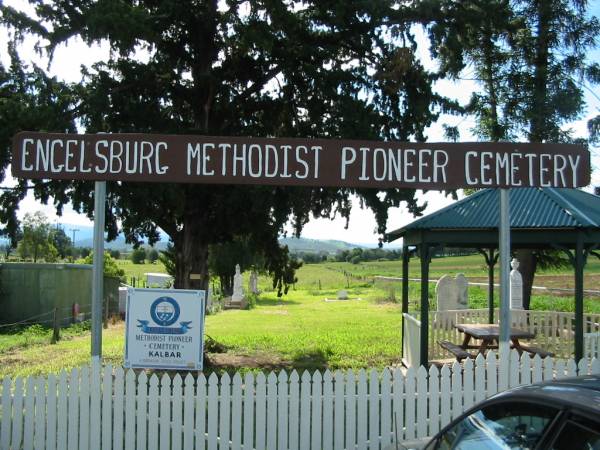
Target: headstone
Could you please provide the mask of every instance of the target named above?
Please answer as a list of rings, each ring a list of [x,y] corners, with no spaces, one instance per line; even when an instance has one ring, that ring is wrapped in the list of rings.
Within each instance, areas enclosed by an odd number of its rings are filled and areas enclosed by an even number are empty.
[[[457,289],[457,309],[468,309],[468,281],[464,274],[456,274],[455,281]]]
[[[213,295],[214,295],[212,286],[209,286],[208,289],[207,294],[206,307],[209,311],[212,306],[213,299]]]
[[[339,290],[337,294],[337,299],[340,300],[346,300],[350,297],[348,297],[348,292],[345,290]]]
[[[236,264],[235,271],[233,287],[233,294],[231,298],[231,302],[240,302],[244,299],[243,290],[243,277],[240,272],[240,268],[239,264]]]
[[[511,309],[523,309],[523,282],[521,274],[518,270],[519,266],[519,261],[513,257],[511,264],[512,269],[510,273],[510,303]]]
[[[253,270],[250,275],[249,280],[249,292],[253,294],[259,294],[258,285],[258,278],[257,273]]]
[[[468,281],[463,274],[459,274],[454,278],[446,274],[441,277],[436,284],[436,295],[437,307],[439,311],[448,310],[467,309],[468,305]]]
[[[456,309],[457,304],[456,297],[457,297],[456,286],[455,280],[450,276],[446,274],[439,279],[436,284],[436,295],[437,307],[439,311],[447,310],[451,310]]]

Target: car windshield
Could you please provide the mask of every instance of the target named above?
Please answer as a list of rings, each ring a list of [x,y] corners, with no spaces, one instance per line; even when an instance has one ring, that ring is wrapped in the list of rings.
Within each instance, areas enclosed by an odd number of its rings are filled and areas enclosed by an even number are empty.
[[[487,406],[466,417],[442,434],[438,439],[434,448],[442,450],[450,449],[465,450],[509,450],[516,449],[520,450],[533,449],[539,442],[547,426],[556,415],[558,411],[552,408],[530,404],[516,403],[505,403]]]

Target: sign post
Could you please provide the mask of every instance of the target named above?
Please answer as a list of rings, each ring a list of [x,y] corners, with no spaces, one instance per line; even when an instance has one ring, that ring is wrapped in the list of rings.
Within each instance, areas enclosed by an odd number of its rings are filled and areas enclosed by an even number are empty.
[[[95,181],[94,206],[94,231],[93,254],[92,283],[91,331],[92,338],[91,347],[91,357],[100,359],[102,355],[102,315],[103,291],[104,245],[105,206],[106,200],[106,181]]]
[[[510,212],[509,189],[500,189],[500,220],[499,235],[500,273],[500,313],[499,322],[500,326],[499,347],[499,354],[507,358],[510,347],[510,329],[511,325],[510,306],[510,280],[509,276],[510,252],[511,247],[510,240]]]

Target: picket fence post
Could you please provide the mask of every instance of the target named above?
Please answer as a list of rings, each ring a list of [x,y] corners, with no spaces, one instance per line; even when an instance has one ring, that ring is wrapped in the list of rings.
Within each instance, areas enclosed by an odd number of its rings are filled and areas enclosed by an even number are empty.
[[[1,401],[2,419],[0,423],[0,448],[10,448],[10,443],[11,423],[13,419],[12,398],[11,392],[12,384],[11,380],[7,377],[4,377],[2,385],[2,394]]]
[[[185,383],[184,394],[183,427],[183,448],[188,449],[195,448],[194,443],[194,412],[195,390],[194,384],[195,384],[194,378],[189,372],[185,378],[184,385]],[[139,450],[143,449],[144,446],[137,445]],[[145,404],[142,404],[145,412]],[[145,382],[144,384],[144,392],[145,390]],[[239,374],[235,374],[239,377]]]

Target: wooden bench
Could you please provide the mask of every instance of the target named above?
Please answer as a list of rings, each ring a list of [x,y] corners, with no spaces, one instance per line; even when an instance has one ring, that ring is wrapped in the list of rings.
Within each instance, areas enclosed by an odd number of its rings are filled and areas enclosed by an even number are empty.
[[[473,356],[459,345],[446,340],[442,340],[437,343],[443,348],[454,355],[458,361],[468,358],[470,358]]]
[[[524,345],[520,343],[519,346],[519,350],[524,351],[531,354],[532,357],[536,355],[536,354],[540,356],[542,358],[549,357],[553,357],[554,355],[553,353],[533,346]]]

